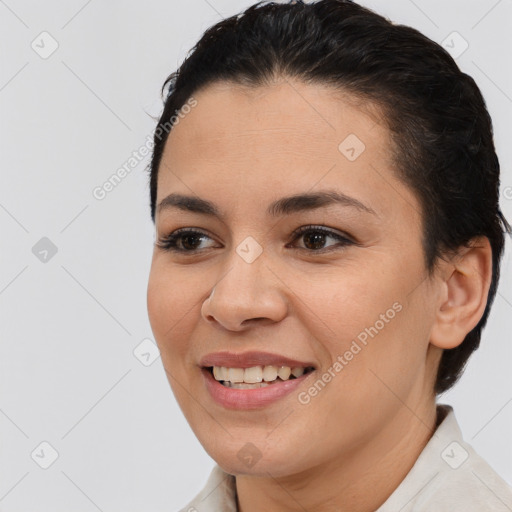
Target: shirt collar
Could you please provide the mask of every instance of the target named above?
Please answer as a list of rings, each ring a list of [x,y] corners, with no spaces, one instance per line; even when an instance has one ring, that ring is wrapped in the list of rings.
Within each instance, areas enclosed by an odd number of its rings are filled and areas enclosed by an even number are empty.
[[[434,480],[446,471],[451,469],[442,454],[451,455],[450,446],[457,442],[459,446],[466,445],[462,437],[462,433],[456,419],[452,406],[441,404],[437,404],[437,428],[406,476],[387,500],[378,508],[375,512],[395,512],[399,510],[406,510],[407,505],[415,498]]]

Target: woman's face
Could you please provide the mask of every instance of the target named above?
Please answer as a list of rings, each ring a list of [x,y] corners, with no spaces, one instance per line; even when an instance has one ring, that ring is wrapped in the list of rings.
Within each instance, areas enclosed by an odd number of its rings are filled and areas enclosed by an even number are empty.
[[[375,457],[386,452],[418,419],[431,401],[436,366],[440,353],[429,342],[439,288],[427,278],[421,244],[420,206],[414,194],[394,176],[389,133],[382,120],[361,111],[340,94],[323,86],[284,81],[274,86],[249,90],[226,83],[211,85],[193,96],[198,103],[175,125],[167,141],[159,171],[155,238],[162,241],[178,229],[197,231],[176,239],[174,251],[155,245],[147,293],[149,318],[172,389],[187,421],[206,450],[228,473],[287,476],[356,455],[371,446]],[[218,383],[203,366],[204,357],[221,352],[235,354],[234,359],[211,359],[204,364],[242,369],[226,372],[233,380],[273,378],[284,357],[295,360],[289,366],[314,366],[314,370],[295,380],[277,381],[259,389],[237,389]],[[212,202],[219,216],[171,204],[158,207],[172,193]],[[340,202],[308,199],[282,202],[270,212],[270,204],[289,196],[334,193],[350,198]],[[235,359],[249,351],[270,353],[269,358]],[[242,370],[262,364],[262,372]],[[294,234],[299,228],[314,226],[302,234]]]

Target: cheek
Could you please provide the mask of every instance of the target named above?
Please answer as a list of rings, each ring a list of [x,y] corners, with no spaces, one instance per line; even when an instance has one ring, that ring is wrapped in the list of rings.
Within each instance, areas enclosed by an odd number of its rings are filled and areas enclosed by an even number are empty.
[[[321,340],[325,352],[323,360],[331,363],[343,357],[343,369],[333,373],[345,376],[335,379],[335,386],[341,386],[355,397],[359,394],[371,395],[373,386],[379,385],[378,379],[370,370],[390,383],[399,387],[408,385],[424,362],[428,341],[428,321],[420,291],[410,295],[411,286],[406,283],[414,280],[412,275],[405,276],[406,268],[390,261],[388,267],[381,257],[380,264],[376,261],[361,270],[361,266],[341,269],[326,269],[302,281],[296,280],[293,287],[296,294],[302,300],[294,302],[302,309],[297,313],[315,339]]]
[[[201,290],[199,274],[185,273],[178,271],[170,266],[155,261],[152,265],[148,281],[147,296],[147,305],[149,321],[156,341],[161,351],[178,350],[181,344],[181,340],[185,340],[191,327],[191,319],[201,307]]]
[[[330,352],[338,352],[367,326],[371,325],[379,318],[379,314],[384,312],[391,307],[396,296],[386,283],[378,279],[379,269],[371,265],[362,265],[356,261],[352,262],[345,260],[342,265],[322,268],[318,268],[308,276],[295,276],[288,281],[294,293],[300,299],[293,302],[302,308],[298,315],[301,321],[308,318],[312,329],[324,340],[329,340]]]

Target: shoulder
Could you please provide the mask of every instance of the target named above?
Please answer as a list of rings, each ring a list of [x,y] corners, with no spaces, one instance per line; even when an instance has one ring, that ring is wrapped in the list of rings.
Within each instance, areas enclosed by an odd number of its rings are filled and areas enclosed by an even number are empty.
[[[218,464],[215,464],[204,487],[188,504],[181,508],[179,512],[237,512],[235,477],[223,471]]]
[[[425,504],[427,508],[421,508],[417,510],[456,511],[466,512],[479,511],[512,512],[512,489],[468,443],[455,441],[459,444],[449,447],[443,456],[457,462],[439,472],[431,492],[426,494]]]
[[[512,512],[512,489],[473,448],[469,443],[465,442],[451,406],[439,405],[438,410],[445,417],[404,480],[386,502],[376,512],[389,512],[397,510],[404,512],[477,512],[483,511],[496,512]]]

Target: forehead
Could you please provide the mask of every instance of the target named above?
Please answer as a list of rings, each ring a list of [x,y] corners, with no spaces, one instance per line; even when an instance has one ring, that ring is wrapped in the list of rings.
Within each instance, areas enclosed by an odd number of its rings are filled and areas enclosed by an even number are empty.
[[[348,134],[353,134],[364,140],[366,147],[374,151],[388,145],[389,134],[378,114],[369,115],[372,111],[371,105],[327,86],[318,84],[307,84],[289,79],[283,79],[273,85],[250,88],[227,82],[217,82],[194,94],[197,104],[172,130],[168,140],[168,146],[193,147],[199,150],[202,158],[218,159],[224,156],[251,159],[256,152],[274,147],[279,148],[278,156],[288,148],[288,157],[293,159],[293,153],[299,155],[313,153],[316,158],[321,157],[327,159],[337,156],[338,145]],[[355,104],[360,104],[361,108],[356,108]]]
[[[400,206],[404,209],[417,207],[415,196],[394,176],[389,132],[377,108],[354,97],[324,85],[303,83],[287,79],[273,85],[250,88],[224,82],[210,85],[193,95],[197,103],[173,128],[168,138],[160,167],[157,202],[170,192],[194,193],[202,197],[206,195],[211,199],[233,195],[250,198],[263,209],[272,197],[308,191],[316,188],[335,187],[344,193],[364,199],[366,204],[385,215],[397,214]]]

